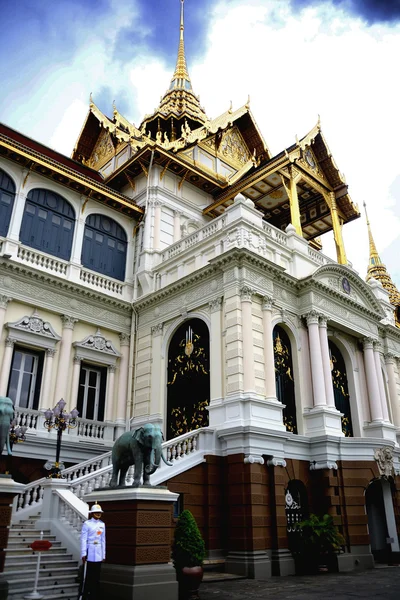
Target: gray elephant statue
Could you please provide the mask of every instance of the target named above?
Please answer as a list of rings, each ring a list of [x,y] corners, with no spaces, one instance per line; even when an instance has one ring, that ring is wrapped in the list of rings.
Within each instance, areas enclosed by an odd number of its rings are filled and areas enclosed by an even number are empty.
[[[9,438],[9,433],[10,425],[14,417],[14,408],[12,400],[9,398],[0,396],[0,455],[2,454],[5,443],[7,448],[7,454],[10,455],[12,454]]]
[[[172,466],[172,464],[166,460],[162,452],[162,443],[163,437],[160,428],[156,425],[149,423],[134,431],[126,432],[119,437],[114,444],[112,451],[112,459],[113,471],[111,480],[109,485],[113,488],[124,486],[127,471],[130,466],[134,464],[134,478],[132,487],[139,487],[143,474],[143,485],[150,485],[150,475],[154,473],[160,465],[161,458],[167,465]]]

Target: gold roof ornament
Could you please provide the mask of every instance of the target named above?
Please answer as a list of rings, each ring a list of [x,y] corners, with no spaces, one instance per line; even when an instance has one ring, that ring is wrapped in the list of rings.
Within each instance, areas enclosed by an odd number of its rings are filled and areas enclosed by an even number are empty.
[[[201,126],[209,120],[204,110],[200,105],[199,98],[194,94],[187,66],[184,38],[184,0],[180,0],[181,4],[180,17],[180,30],[177,61],[169,88],[161,99],[158,107],[153,114],[144,118],[142,124],[150,124],[159,118],[164,120],[168,120],[172,117],[179,121],[187,118]],[[165,128],[169,131],[167,123]]]
[[[392,305],[396,307],[395,314],[395,320],[397,327],[400,327],[400,293],[387,271],[386,267],[381,260],[375,244],[367,211],[366,202],[363,203],[367,223],[369,242],[369,262],[366,279],[367,283],[370,279],[374,279],[380,282],[385,289],[389,292],[389,300]]]

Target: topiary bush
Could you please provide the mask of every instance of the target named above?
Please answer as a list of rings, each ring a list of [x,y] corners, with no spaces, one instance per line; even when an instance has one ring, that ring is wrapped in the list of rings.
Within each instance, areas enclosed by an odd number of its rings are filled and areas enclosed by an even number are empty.
[[[173,564],[176,570],[180,570],[185,567],[190,567],[201,566],[205,557],[205,544],[192,513],[188,510],[184,510],[178,519],[175,531],[172,553]]]

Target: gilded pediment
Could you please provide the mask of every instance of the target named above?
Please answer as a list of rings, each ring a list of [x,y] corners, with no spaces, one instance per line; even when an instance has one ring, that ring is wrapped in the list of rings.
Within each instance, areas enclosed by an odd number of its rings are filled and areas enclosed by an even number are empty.
[[[211,154],[219,158],[233,167],[238,170],[242,168],[251,158],[251,154],[242,136],[238,127],[234,126],[221,134],[217,134],[199,143],[199,145]]]
[[[105,129],[103,129],[100,134],[89,160],[87,164],[91,167],[97,170],[102,167],[105,163],[113,157],[115,153],[115,149],[109,131]]]

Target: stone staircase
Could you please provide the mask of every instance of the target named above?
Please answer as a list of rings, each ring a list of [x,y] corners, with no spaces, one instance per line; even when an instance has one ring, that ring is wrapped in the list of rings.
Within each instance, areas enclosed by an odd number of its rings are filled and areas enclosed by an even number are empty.
[[[23,520],[18,523],[11,525],[6,553],[6,558],[4,570],[4,575],[9,584],[9,600],[22,600],[25,595],[33,591],[37,564],[37,553],[31,550],[30,545],[33,541],[40,538],[40,533],[35,527],[35,521],[40,517],[39,515]],[[73,558],[49,530],[43,530],[43,539],[51,541],[53,545],[51,549],[41,553],[41,562],[39,576],[38,593],[48,600],[56,599],[71,600],[76,600],[78,596],[79,585],[77,581],[78,571],[78,561]]]

